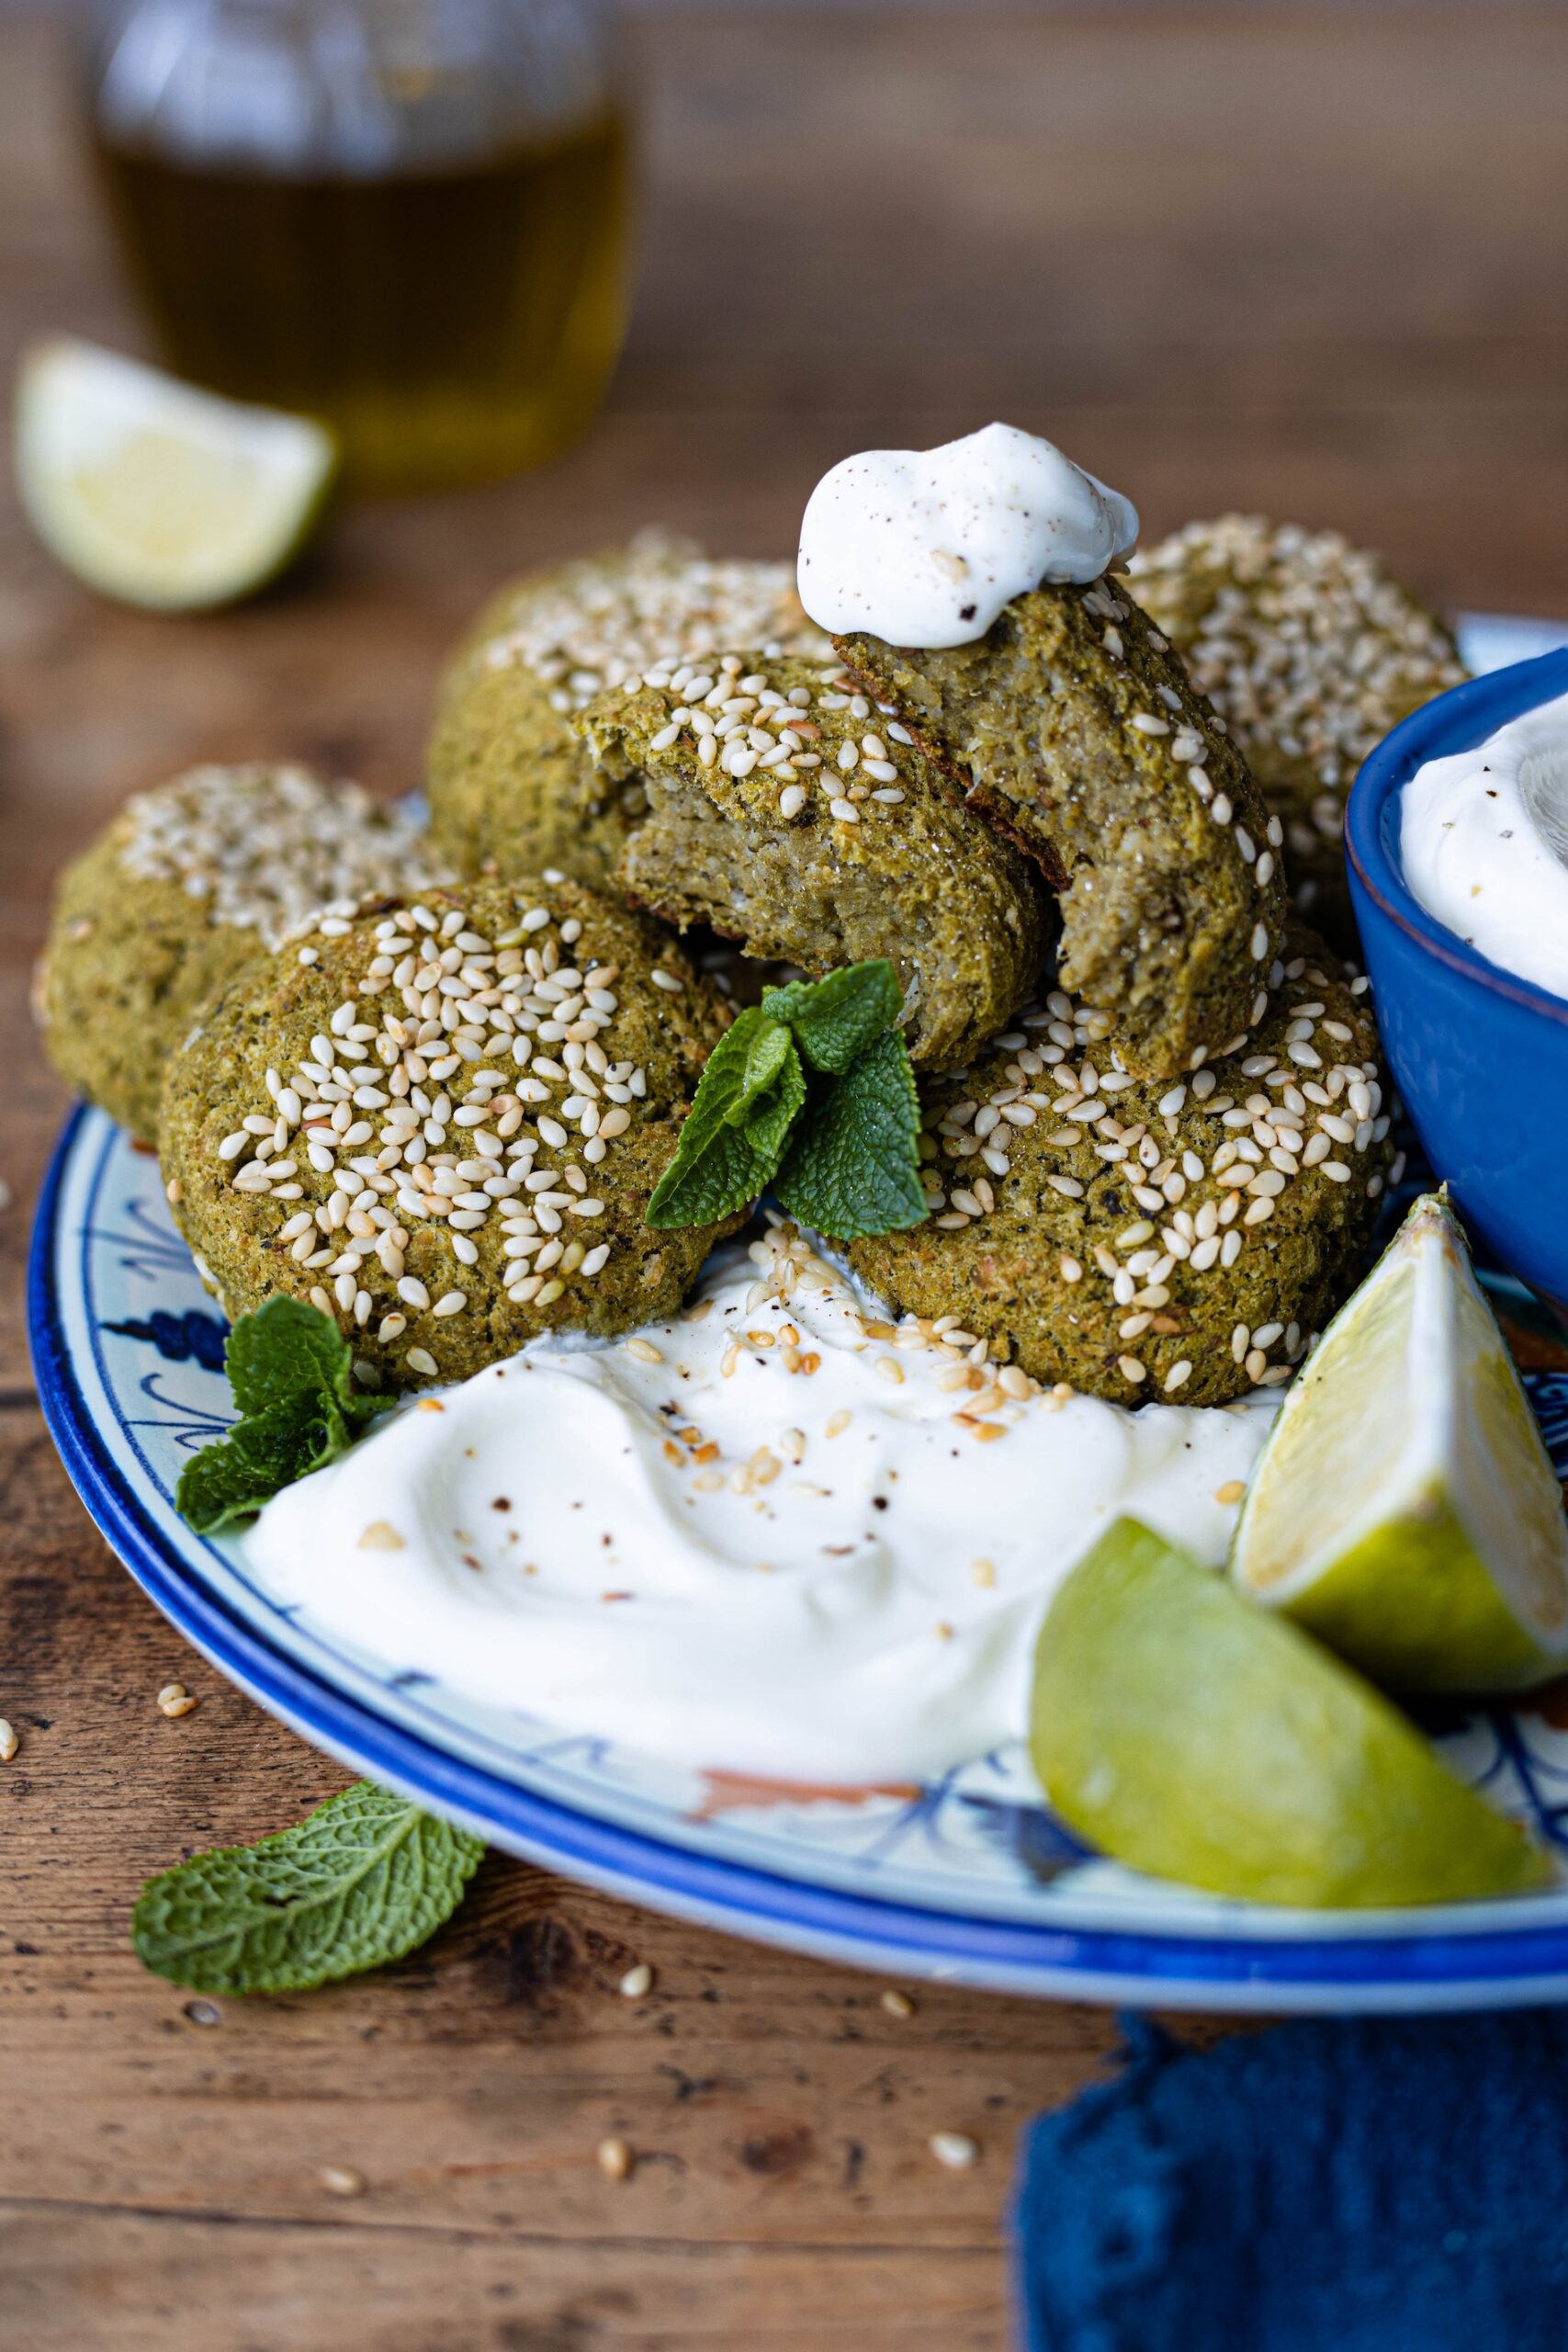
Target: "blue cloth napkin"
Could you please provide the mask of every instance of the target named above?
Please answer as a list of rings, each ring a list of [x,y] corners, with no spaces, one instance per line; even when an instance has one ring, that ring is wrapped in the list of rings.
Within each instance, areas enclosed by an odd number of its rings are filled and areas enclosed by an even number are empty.
[[[1564,2352],[1568,2345],[1568,2011],[1292,2024],[1192,2052],[1141,2021],[1128,2020],[1128,2059],[1116,2079],[1027,2127],[1011,2215],[1020,2343],[1032,2352]]]

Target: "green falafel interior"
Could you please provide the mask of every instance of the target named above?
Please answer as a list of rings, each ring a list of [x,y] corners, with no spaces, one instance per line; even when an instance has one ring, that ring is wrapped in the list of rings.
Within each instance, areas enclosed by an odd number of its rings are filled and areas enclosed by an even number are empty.
[[[908,1228],[928,1215],[919,1174],[918,1097],[907,1047],[897,1027],[904,1002],[895,969],[886,959],[871,959],[823,977],[765,989],[760,1005],[744,1011],[710,1056],[675,1157],[650,1199],[646,1221],[656,1228],[706,1222],[734,1215],[773,1184],[783,1205],[796,1220],[843,1239]]]
[[[739,942],[749,957],[783,960],[816,977],[862,960],[890,960],[906,1000],[908,1046],[918,1068],[942,1068],[972,1052],[1034,991],[1048,936],[1043,890],[1027,858],[964,809],[960,792],[895,719],[887,719],[830,664],[756,652],[726,654],[709,667],[657,668],[594,699],[573,721],[598,769],[602,790],[636,789],[644,812],[630,823],[609,881],[624,898],[682,929],[699,922]]]

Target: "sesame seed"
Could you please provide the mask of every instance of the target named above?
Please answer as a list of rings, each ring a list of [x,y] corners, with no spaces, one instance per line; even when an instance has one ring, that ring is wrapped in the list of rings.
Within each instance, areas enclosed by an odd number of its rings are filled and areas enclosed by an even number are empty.
[[[664,1361],[661,1351],[651,1342],[640,1337],[633,1336],[625,1340],[622,1343],[626,1352],[640,1363],[650,1364],[660,1363]]]
[[[196,1710],[199,1702],[186,1689],[183,1682],[174,1681],[163,1687],[158,1693],[156,1702],[159,1710],[166,1718],[178,1719]]]
[[[628,2143],[621,2137],[607,2137],[599,2143],[595,2154],[598,2166],[607,2178],[615,2182],[625,2181],[634,2170],[635,2158]]]
[[[650,1992],[655,1978],[650,1964],[640,1962],[628,1969],[619,1981],[618,1990],[621,1996],[629,1999],[640,1999]]]
[[[1196,681],[1227,718],[1242,750],[1260,764],[1269,753],[1307,762],[1326,791],[1332,831],[1337,830],[1344,784],[1404,711],[1463,676],[1446,632],[1403,593],[1373,559],[1332,531],[1310,531],[1234,515],[1190,525],[1133,560],[1140,596],[1167,621]],[[1188,593],[1196,578],[1217,584],[1207,604],[1194,614]],[[1269,840],[1278,849],[1283,833],[1274,819]]]
[[[0,1763],[10,1762],[19,1751],[20,1738],[9,1721],[0,1718]]]
[[[955,2131],[941,2131],[931,2135],[929,2144],[931,2154],[947,2169],[967,2169],[977,2162],[980,2153],[979,2143],[971,2136]]]

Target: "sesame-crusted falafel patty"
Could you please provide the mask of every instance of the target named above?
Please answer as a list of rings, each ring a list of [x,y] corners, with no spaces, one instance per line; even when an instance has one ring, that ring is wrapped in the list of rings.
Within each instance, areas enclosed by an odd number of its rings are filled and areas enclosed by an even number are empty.
[[[905,991],[905,1035],[916,1063],[938,1067],[961,1059],[1033,991],[1045,944],[1042,892],[1026,859],[963,811],[949,785],[903,729],[880,720],[866,699],[828,684],[822,666],[795,656],[726,655],[713,673],[679,669],[665,683],[602,695],[576,723],[610,784],[633,784],[649,811],[629,831],[612,880],[627,898],[682,925],[699,922],[740,941],[748,956],[781,958],[814,975],[870,957],[892,960]]]
[[[229,987],[171,1066],[160,1125],[161,1159],[174,1213],[205,1275],[231,1317],[282,1291],[333,1313],[354,1344],[359,1377],[372,1387],[462,1379],[548,1329],[610,1335],[674,1310],[724,1226],[655,1233],[643,1217],[726,1016],[680,950],[651,923],[573,884],[527,882],[431,890],[346,920],[333,918]]]
[[[1294,928],[1274,973],[1270,1012],[1245,1050],[1174,1084],[1134,1080],[1118,1068],[1100,1016],[1084,1014],[1060,993],[1000,1037],[968,1071],[922,1082],[923,1147],[931,1221],[911,1230],[849,1244],[854,1272],[898,1309],[931,1319],[956,1315],[999,1362],[1119,1403],[1224,1404],[1252,1388],[1282,1381],[1359,1278],[1392,1160],[1385,1088],[1364,982],[1346,983],[1337,962],[1312,933]]]
[[[142,1141],[153,1142],[164,1067],[207,1001],[243,968],[277,946],[292,926],[315,910],[394,889],[415,888],[440,876],[421,833],[403,815],[378,808],[357,786],[326,784],[300,767],[257,764],[198,767],[130,799],[118,818],[59,877],[49,939],[39,967],[35,1002],[51,1059],[63,1079]]]
[[[595,888],[604,882],[640,797],[632,786],[629,805],[595,773],[569,721],[604,687],[735,645],[763,643],[829,655],[829,641],[805,620],[787,563],[707,559],[693,543],[649,531],[625,548],[515,581],[488,605],[445,674],[427,760],[433,840],[459,873],[531,874],[555,867]]]
[[[1258,1019],[1260,978],[1280,948],[1284,912],[1279,836],[1238,752],[1168,646],[1115,580],[1083,586],[1043,587],[1013,599],[981,639],[941,650],[900,650],[865,634],[834,639],[852,675],[899,719],[963,788],[968,805],[1029,853],[1061,895],[1063,986],[1115,1015],[1126,1068],[1150,1077],[1172,1076],[1223,1050]]]
[[[1175,644],[1198,684],[1227,721],[1283,831],[1295,907],[1336,944],[1349,946],[1355,939],[1342,849],[1344,801],[1360,763],[1395,723],[1467,675],[1449,628],[1370,554],[1334,531],[1272,524],[1258,516],[1227,514],[1212,521],[1195,521],[1133,559],[1131,582],[1140,603]]]

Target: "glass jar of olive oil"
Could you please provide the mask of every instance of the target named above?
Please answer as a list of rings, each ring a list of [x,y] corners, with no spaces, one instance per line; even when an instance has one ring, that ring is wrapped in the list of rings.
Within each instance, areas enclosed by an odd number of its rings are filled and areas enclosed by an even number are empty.
[[[628,121],[611,24],[598,0],[121,0],[100,10],[88,36],[85,96],[92,147],[126,260],[167,361],[180,375],[228,394],[320,416],[341,435],[349,480],[362,489],[414,490],[491,478],[539,462],[582,432],[595,411],[622,343],[626,289]]]

